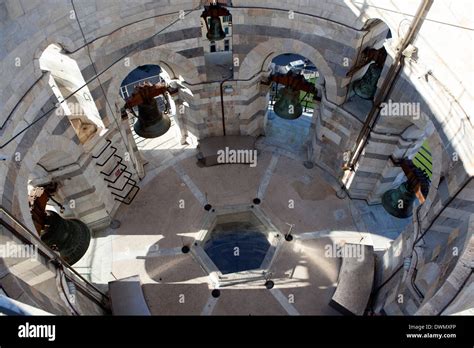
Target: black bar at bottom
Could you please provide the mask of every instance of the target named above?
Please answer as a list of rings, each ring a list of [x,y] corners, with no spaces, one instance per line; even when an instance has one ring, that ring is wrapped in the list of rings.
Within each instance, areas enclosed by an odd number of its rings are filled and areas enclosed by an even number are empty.
[[[316,317],[312,316],[280,317],[269,316],[199,317],[188,316],[174,317],[115,317],[111,316],[99,317],[0,317],[0,344],[2,348],[12,345],[45,344],[76,344],[80,345],[91,344],[129,344],[134,347],[143,344],[204,344],[209,345],[230,342],[234,344],[288,344],[289,347],[298,344],[372,344],[380,346],[387,344],[407,344],[432,346],[438,344],[449,346],[464,345],[469,344],[472,348],[473,336],[473,317],[460,316],[442,317],[390,317],[386,316],[376,317]],[[55,338],[53,342],[45,338],[19,338],[19,325],[30,325],[55,325]]]

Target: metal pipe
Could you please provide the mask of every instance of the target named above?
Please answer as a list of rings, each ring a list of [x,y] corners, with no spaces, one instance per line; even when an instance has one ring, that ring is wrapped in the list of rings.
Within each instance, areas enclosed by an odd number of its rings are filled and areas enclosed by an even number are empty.
[[[220,91],[221,109],[222,124],[223,130],[223,135],[226,136],[225,120],[224,105],[223,89],[223,85],[225,82],[230,80],[233,76],[233,72],[232,72],[229,77],[228,77],[220,82]]]

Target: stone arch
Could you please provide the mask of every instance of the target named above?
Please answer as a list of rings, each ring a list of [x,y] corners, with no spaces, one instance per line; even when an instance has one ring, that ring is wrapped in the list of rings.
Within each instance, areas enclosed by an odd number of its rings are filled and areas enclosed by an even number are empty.
[[[112,78],[106,91],[107,95],[107,99],[112,103],[109,105],[115,109],[111,112],[116,113],[110,116],[120,120],[121,114],[120,110],[124,102],[121,97],[119,92],[122,81],[135,69],[140,66],[148,64],[154,64],[159,65],[164,72],[172,79],[184,79],[188,82],[195,84],[199,84],[202,80],[199,72],[196,66],[188,59],[181,55],[170,50],[159,47],[154,47],[149,49],[139,51],[130,56],[130,64],[116,64],[107,74]],[[187,129],[178,121],[181,134],[188,134]],[[133,136],[128,140],[134,144]]]
[[[65,136],[55,135],[51,135],[47,137],[42,137],[41,141],[35,143],[35,146],[30,148],[23,158],[15,182],[15,189],[14,193],[17,198],[18,206],[20,213],[21,219],[25,224],[29,228],[33,231],[35,230],[29,209],[28,200],[28,181],[31,173],[37,164],[41,162],[46,157],[56,154],[60,154],[70,159],[70,163],[77,162],[84,151],[83,147]],[[80,173],[79,176],[87,182],[89,187],[95,186],[90,182],[90,178],[84,173]]]
[[[379,17],[370,17],[365,20],[363,24],[362,29],[363,30],[370,26],[374,24],[381,24],[385,25],[388,29],[392,37],[396,32],[392,26],[383,19]]]
[[[314,101],[313,107],[307,105],[303,107],[303,113],[297,118],[301,121],[292,120],[292,125],[288,124],[286,119],[282,122],[281,117],[273,111],[277,102],[281,94],[277,95],[274,88],[277,83],[273,82],[267,86],[260,86],[259,91],[265,97],[264,116],[262,120],[262,133],[269,142],[273,142],[276,138],[281,139],[282,135],[294,145],[285,148],[282,143],[278,146],[299,158],[304,160],[306,157],[302,158],[302,153],[313,153],[313,144],[312,140],[315,135],[315,131],[320,108],[319,102]],[[267,67],[277,59],[287,54],[279,54],[275,55],[271,53],[264,60],[262,66]],[[317,96],[320,95],[322,86],[324,86],[324,76],[320,74],[315,83],[316,90],[313,95]],[[299,56],[298,59],[307,59],[318,68],[309,58],[301,54],[290,53]],[[310,99],[300,95],[299,99],[302,105]],[[296,122],[300,122],[305,119],[310,121],[296,126]],[[303,77],[307,81],[308,77]],[[298,133],[298,136],[293,136]]]
[[[176,79],[180,77],[185,78],[187,82],[196,83],[202,82],[197,69],[191,61],[180,54],[173,52],[170,50],[159,47],[154,47],[146,50],[139,51],[129,57],[131,63],[127,66],[124,64],[116,64],[110,72],[113,76],[108,88],[107,89],[107,99],[112,102],[117,108],[121,103],[119,91],[121,83],[129,73],[139,66],[147,64],[155,64],[160,66],[163,70],[167,72],[172,79]],[[117,110],[120,111],[120,106]]]
[[[387,21],[388,18],[383,18],[378,10],[374,8],[368,7],[363,13],[363,17],[358,26],[360,30],[364,30],[368,25],[374,22],[381,22],[387,26],[391,34],[393,40],[398,41],[400,37],[400,24],[405,21],[405,18],[398,23],[390,22]]]
[[[427,140],[430,148],[432,159],[432,174],[430,186],[428,194],[420,212],[420,218],[424,217],[430,210],[438,194],[438,188],[441,178],[447,174],[447,168],[442,164],[449,162],[442,140],[438,132],[435,128],[431,119],[424,113],[424,117],[420,117],[419,119],[414,119],[410,120],[410,124],[421,130],[425,130],[426,138],[423,140]]]
[[[393,41],[393,29],[382,19],[377,17],[373,17],[367,19],[364,23],[362,30],[366,33],[362,36],[362,40],[358,49],[358,53],[354,60],[354,66],[359,61],[364,50],[368,48],[372,48],[385,52],[385,57],[379,77],[376,83],[376,90],[375,95],[371,98],[374,102],[380,95],[380,89],[387,77],[393,63],[393,57],[388,52],[385,46],[388,34]],[[373,63],[367,62],[364,67],[360,67],[350,75],[346,82],[347,84],[347,89],[346,102],[354,96],[353,85],[356,81],[362,79]],[[385,35],[380,35],[385,33]]]
[[[248,79],[265,69],[274,57],[286,53],[296,53],[309,59],[317,68],[323,77],[325,82],[327,100],[328,98],[331,102],[337,100],[338,90],[338,84],[332,69],[321,53],[318,50],[306,43],[295,39],[272,38],[253,48],[245,57],[240,64],[240,68],[238,73],[236,79]]]

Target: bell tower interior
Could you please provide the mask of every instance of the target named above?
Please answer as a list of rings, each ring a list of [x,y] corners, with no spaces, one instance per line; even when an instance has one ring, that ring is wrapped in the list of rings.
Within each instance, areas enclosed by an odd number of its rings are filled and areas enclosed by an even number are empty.
[[[173,1],[44,1],[4,0],[0,2],[0,75],[2,79],[0,106],[0,310],[13,307],[31,314],[80,315],[279,315],[438,316],[474,314],[473,260],[474,202],[473,43],[472,3],[468,0],[358,1],[279,1],[275,0]]]

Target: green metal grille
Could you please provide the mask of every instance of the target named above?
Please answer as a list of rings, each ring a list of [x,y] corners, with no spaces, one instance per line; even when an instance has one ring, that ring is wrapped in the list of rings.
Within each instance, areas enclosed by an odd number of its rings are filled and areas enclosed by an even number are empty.
[[[432,175],[432,157],[429,145],[427,140],[425,140],[425,141],[420,149],[413,159],[413,164],[418,168],[424,171],[431,181]]]

